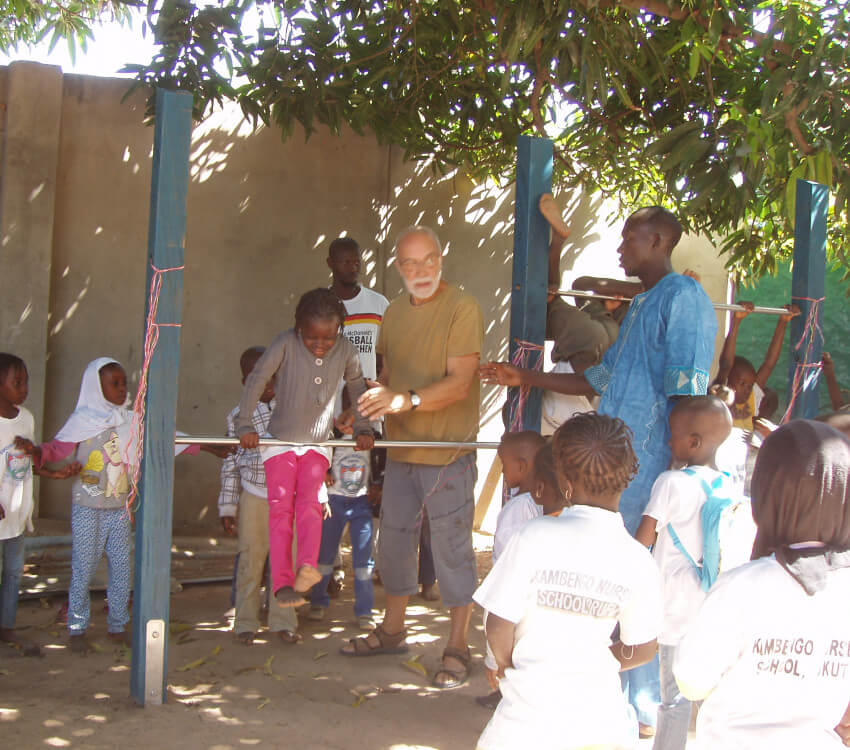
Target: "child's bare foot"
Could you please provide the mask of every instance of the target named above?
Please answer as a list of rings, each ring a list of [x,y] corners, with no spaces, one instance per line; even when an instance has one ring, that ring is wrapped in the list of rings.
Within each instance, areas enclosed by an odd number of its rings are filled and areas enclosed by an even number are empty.
[[[16,634],[14,630],[10,629],[0,629],[0,642],[6,643],[17,649],[25,657],[43,656],[43,653],[39,645],[31,641]]]
[[[132,638],[130,633],[126,631],[119,632],[108,632],[108,638],[113,642],[130,648],[132,644]]]
[[[544,193],[541,197],[538,204],[538,208],[550,225],[553,232],[565,239],[570,235],[570,228],[564,223],[561,212],[556,203],[552,194],[548,193]]]
[[[307,564],[300,567],[296,575],[294,586],[295,591],[301,593],[308,591],[316,584],[322,580],[322,575],[317,568]]]
[[[279,606],[284,607],[299,607],[307,601],[291,587],[287,586],[278,590],[275,594],[275,598]]]
[[[92,646],[83,632],[78,634],[71,634],[69,637],[69,648],[71,652],[82,655],[86,655],[92,651]]]

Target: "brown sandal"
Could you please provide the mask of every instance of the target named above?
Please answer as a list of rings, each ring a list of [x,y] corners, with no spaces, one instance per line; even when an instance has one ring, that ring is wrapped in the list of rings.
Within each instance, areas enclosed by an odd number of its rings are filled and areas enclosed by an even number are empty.
[[[471,656],[468,646],[464,651],[451,647],[447,647],[444,651],[442,657],[443,663],[440,669],[437,670],[432,681],[433,686],[440,689],[451,689],[459,687],[467,683],[471,669]],[[463,664],[463,669],[459,670],[447,668],[444,663],[446,658],[452,658]],[[443,674],[449,678],[443,682],[437,679]]]
[[[380,624],[370,635],[350,639],[348,643],[354,651],[346,651],[344,646],[339,650],[343,655],[353,657],[370,656],[382,654],[406,654],[409,648],[405,641],[407,633],[405,629],[396,634],[388,634]],[[374,646],[367,640],[373,634],[378,641],[378,645]]]
[[[301,643],[303,639],[302,635],[292,630],[285,629],[278,631],[273,631],[273,634],[283,643],[288,645]]]

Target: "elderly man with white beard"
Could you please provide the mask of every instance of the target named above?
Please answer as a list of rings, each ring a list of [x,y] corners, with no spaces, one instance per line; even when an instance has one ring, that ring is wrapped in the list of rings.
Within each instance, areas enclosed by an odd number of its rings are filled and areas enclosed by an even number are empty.
[[[408,291],[390,304],[384,315],[377,350],[384,360],[378,380],[358,401],[359,411],[371,420],[385,415],[386,434],[389,440],[467,442],[477,439],[480,399],[477,371],[483,339],[483,316],[477,300],[442,279],[442,249],[436,233],[426,226],[413,226],[400,233],[395,246],[395,264]],[[382,580],[387,595],[384,622],[366,637],[350,640],[342,653],[358,656],[406,652],[405,613],[409,597],[417,592],[417,549],[424,505],[428,514],[435,567],[443,601],[450,611],[451,632],[433,683],[438,688],[455,688],[468,680],[470,661],[467,636],[477,575],[472,539],[476,472],[475,453],[472,449],[389,448],[384,484],[378,554]]]

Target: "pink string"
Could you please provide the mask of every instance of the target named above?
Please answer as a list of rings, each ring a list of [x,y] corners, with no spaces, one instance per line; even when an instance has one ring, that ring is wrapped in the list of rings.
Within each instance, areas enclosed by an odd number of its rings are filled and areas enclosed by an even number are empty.
[[[162,269],[157,268],[151,261],[152,276],[150,287],[143,352],[143,358],[139,386],[133,405],[133,416],[131,424],[131,438],[126,449],[125,464],[130,467],[130,490],[126,504],[127,512],[136,511],[141,460],[144,448],[145,420],[145,406],[149,372],[153,355],[157,346],[160,328],[181,328],[181,323],[158,323],[156,319],[159,299],[162,287],[162,276],[167,273],[184,270],[184,265]],[[131,446],[134,455],[130,456]]]
[[[523,340],[515,339],[516,349],[511,360],[512,365],[525,369],[542,370],[544,346]],[[508,431],[513,432],[522,430],[524,413],[531,387],[525,384],[519,387],[513,400],[508,409],[510,417],[508,423]]]
[[[820,306],[825,298],[792,297],[792,299],[806,301],[810,303],[806,318],[800,338],[793,350],[798,353],[792,383],[791,396],[789,403],[780,423],[784,424],[790,419],[799,396],[805,390],[818,378],[818,374],[822,367],[821,362],[812,362],[812,352],[819,337],[821,344],[824,339],[822,330],[818,321]],[[803,356],[799,354],[802,348]]]

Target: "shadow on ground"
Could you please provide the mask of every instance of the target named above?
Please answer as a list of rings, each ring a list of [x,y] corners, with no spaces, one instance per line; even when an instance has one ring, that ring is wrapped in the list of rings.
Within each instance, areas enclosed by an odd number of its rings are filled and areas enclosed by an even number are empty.
[[[23,634],[42,644],[46,656],[40,659],[24,658],[10,648],[0,648],[0,721],[5,747],[131,748],[153,746],[224,750],[248,747],[349,748],[391,750],[403,748],[431,748],[447,750],[473,747],[490,714],[475,704],[474,697],[488,692],[482,664],[484,642],[479,609],[474,616],[471,637],[474,667],[469,685],[447,693],[430,687],[430,677],[437,666],[448,629],[448,611],[414,599],[408,612],[409,655],[348,658],[338,652],[345,640],[360,633],[354,620],[352,588],[346,587],[319,624],[302,619],[303,644],[284,645],[262,633],[250,647],[237,643],[231,631],[230,584],[191,585],[172,596],[167,705],[142,709],[129,697],[130,654],[107,641],[103,595],[93,594],[91,636],[97,650],[84,658],[68,652],[65,628],[55,620],[63,597],[22,601],[17,622]],[[376,607],[383,607],[383,589],[376,586]],[[489,553],[478,553],[483,575]]]

